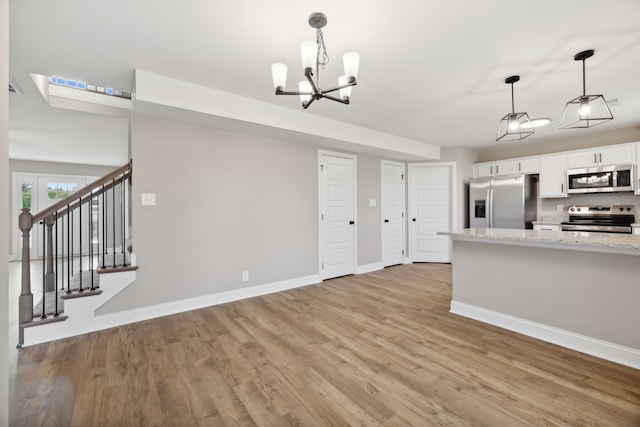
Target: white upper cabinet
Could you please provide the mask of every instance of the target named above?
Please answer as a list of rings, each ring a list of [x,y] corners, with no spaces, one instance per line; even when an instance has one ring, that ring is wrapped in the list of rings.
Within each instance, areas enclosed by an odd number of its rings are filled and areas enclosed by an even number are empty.
[[[546,198],[567,197],[566,173],[567,165],[567,155],[564,154],[560,155],[555,155],[541,156],[540,161],[539,186],[539,196],[542,198]]]
[[[540,157],[531,157],[527,158],[522,158],[517,161],[518,165],[518,169],[517,173],[528,174],[535,174],[540,172]]]
[[[491,162],[481,163],[474,165],[474,177],[498,176],[505,175],[535,173],[539,173],[539,158],[535,158],[515,159]]]
[[[631,143],[619,146],[611,147],[603,147],[585,150],[580,150],[568,153],[568,169],[605,165],[629,163],[633,163],[635,160],[634,147]]]

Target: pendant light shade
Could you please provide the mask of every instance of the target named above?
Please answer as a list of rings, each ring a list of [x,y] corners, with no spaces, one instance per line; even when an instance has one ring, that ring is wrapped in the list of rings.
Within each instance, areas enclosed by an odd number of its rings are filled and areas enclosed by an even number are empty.
[[[513,84],[519,81],[520,77],[518,76],[509,76],[504,82],[511,85],[511,89],[512,111],[504,116],[501,120],[499,124],[496,136],[496,141],[500,141],[521,140],[535,133],[534,129],[526,112],[520,112],[516,113],[514,107],[514,99]]]
[[[586,95],[585,60],[593,56],[594,50],[586,50],[575,55],[573,60],[582,61],[583,75],[583,94],[568,102],[566,105],[560,122],[559,129],[580,128],[589,128],[613,119],[612,114],[603,96],[601,95]]]

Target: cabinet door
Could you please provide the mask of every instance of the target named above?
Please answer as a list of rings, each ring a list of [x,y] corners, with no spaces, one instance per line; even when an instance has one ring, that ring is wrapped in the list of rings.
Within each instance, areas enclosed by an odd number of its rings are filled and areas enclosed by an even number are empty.
[[[486,163],[482,164],[478,164],[477,166],[478,173],[477,177],[484,177],[491,176],[495,174],[495,166],[491,163]]]
[[[496,175],[510,175],[518,173],[518,162],[514,160],[509,160],[505,161],[495,162],[495,171]]]
[[[541,198],[563,197],[567,197],[566,188],[566,175],[567,155],[559,155],[557,156],[544,156],[540,158],[539,192]]]
[[[607,148],[603,148],[599,150],[598,155],[598,160],[599,164],[604,165],[610,165],[628,163],[632,163],[634,160],[633,146],[625,146],[623,147]]]
[[[596,166],[598,163],[598,152],[594,150],[589,150],[587,151],[578,151],[568,154],[567,163],[567,168],[569,169],[587,167]]]
[[[535,158],[520,159],[518,162],[518,173],[527,174],[534,174],[540,172],[540,158],[537,157]]]

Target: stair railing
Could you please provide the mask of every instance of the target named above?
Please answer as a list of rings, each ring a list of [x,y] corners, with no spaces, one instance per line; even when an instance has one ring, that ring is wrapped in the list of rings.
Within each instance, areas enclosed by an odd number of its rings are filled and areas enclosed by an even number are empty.
[[[87,291],[96,291],[94,281],[96,270],[100,271],[127,267],[126,236],[125,229],[127,200],[127,184],[131,185],[132,173],[132,160],[128,163],[86,186],[38,213],[32,215],[29,208],[23,208],[19,216],[19,228],[22,233],[22,248],[21,291],[19,299],[19,348],[24,344],[24,328],[38,322],[43,323],[60,320],[58,305],[58,290],[63,291],[68,298],[73,292],[80,294]],[[43,268],[42,277],[42,314],[35,320],[31,276],[31,258],[30,237],[33,227],[38,224],[42,225]],[[47,294],[53,293],[49,297],[56,298],[52,309],[47,309]],[[116,214],[116,190],[119,190],[120,213]],[[82,220],[82,207],[88,205],[88,219]],[[116,235],[121,239],[120,255],[116,253]],[[79,281],[77,290],[71,290],[72,280],[77,277]],[[83,229],[88,243],[83,251]],[[112,252],[109,251],[108,238],[111,238]],[[85,274],[90,284],[83,283]],[[76,236],[79,248],[74,248]],[[113,258],[112,262],[106,262],[109,257]],[[118,255],[122,258],[117,261]],[[86,263],[87,269],[83,270]]]

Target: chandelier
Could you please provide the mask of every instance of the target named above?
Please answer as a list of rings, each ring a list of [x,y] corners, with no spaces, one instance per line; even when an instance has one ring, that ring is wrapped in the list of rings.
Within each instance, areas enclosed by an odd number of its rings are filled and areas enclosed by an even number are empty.
[[[319,82],[320,68],[324,69],[329,60],[323,35],[322,28],[328,23],[325,15],[321,13],[315,13],[309,16],[308,22],[311,27],[316,29],[316,41],[303,41],[300,46],[305,79],[299,82],[298,91],[286,91],[285,86],[287,74],[287,66],[282,63],[272,64],[272,75],[276,95],[299,95],[304,109],[308,108],[314,101],[324,98],[346,104],[350,104],[351,87],[357,84],[356,80],[359,66],[359,54],[355,52],[347,52],[343,57],[345,75],[338,77],[338,86],[327,89],[321,89]],[[339,97],[328,94],[339,91]]]

